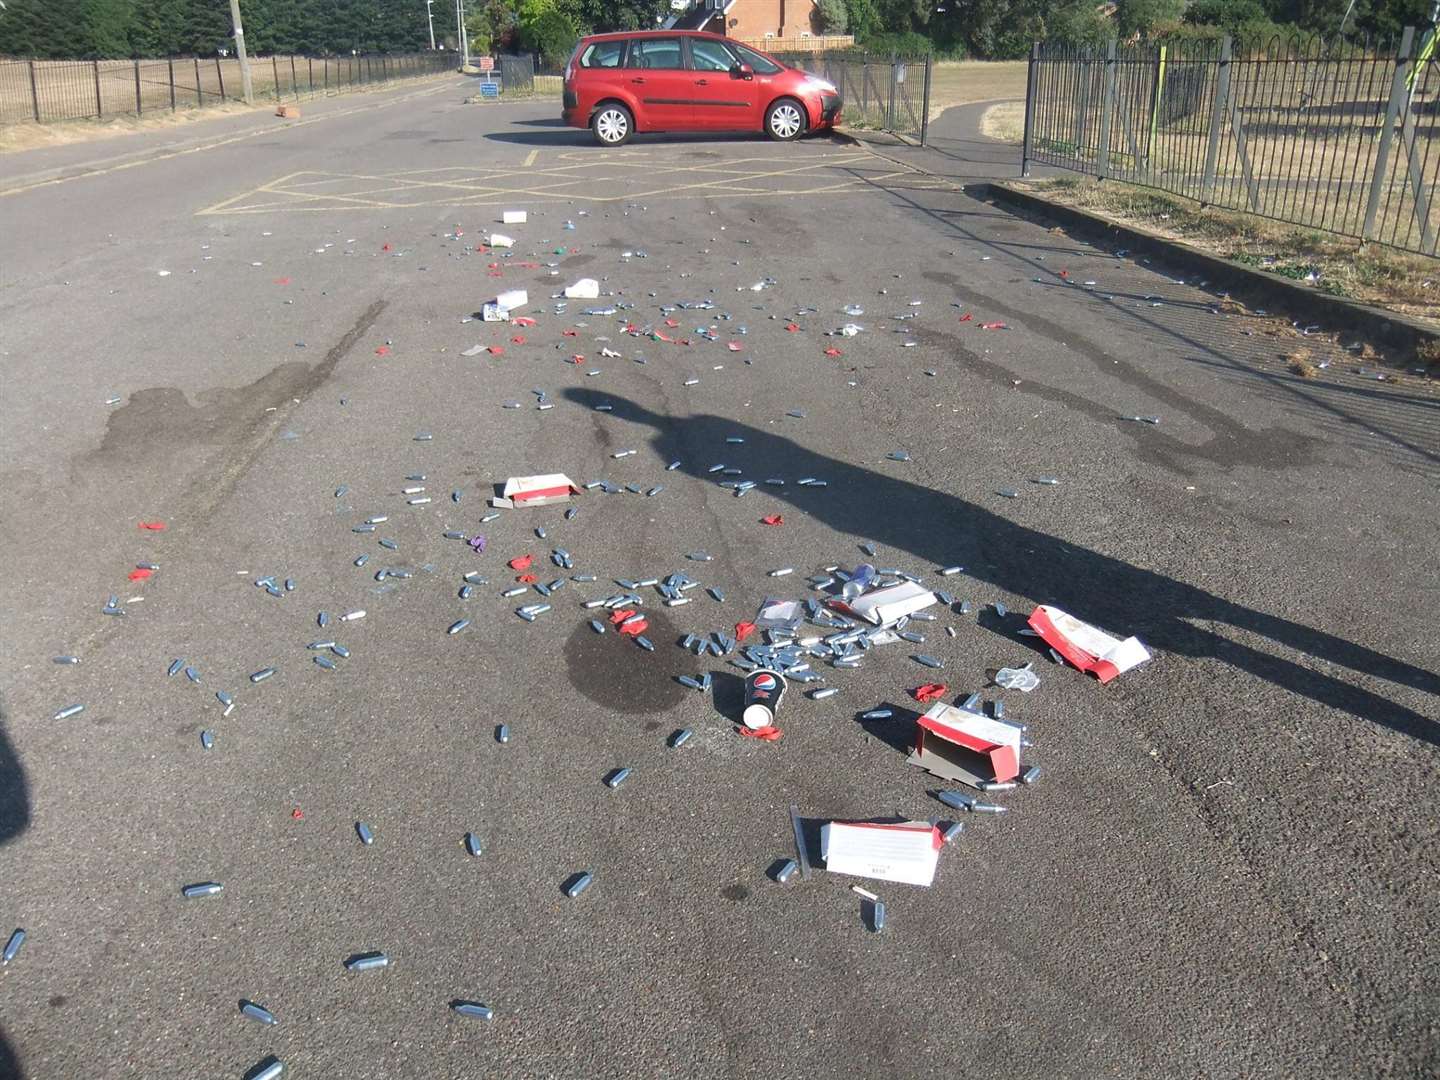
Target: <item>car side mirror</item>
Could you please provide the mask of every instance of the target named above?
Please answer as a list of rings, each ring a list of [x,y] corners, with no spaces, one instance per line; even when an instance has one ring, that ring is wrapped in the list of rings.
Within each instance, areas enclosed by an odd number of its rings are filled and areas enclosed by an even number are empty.
[[[731,75],[736,78],[748,80],[753,78],[754,74],[754,70],[752,66],[746,63],[740,63],[731,69]]]

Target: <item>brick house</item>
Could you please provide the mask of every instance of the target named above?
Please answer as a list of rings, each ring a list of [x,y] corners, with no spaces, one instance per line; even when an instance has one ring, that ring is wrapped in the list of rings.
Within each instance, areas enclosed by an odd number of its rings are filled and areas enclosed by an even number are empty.
[[[793,39],[808,35],[820,36],[822,32],[816,0],[697,0],[692,8],[671,19],[666,28],[705,30],[738,39],[759,41],[766,38]]]

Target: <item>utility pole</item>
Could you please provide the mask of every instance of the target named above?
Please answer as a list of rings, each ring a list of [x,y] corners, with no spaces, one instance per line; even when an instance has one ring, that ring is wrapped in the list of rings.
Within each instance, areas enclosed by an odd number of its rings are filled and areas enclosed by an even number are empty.
[[[230,8],[232,19],[234,40],[241,73],[243,101],[248,105],[253,105],[253,89],[249,62],[244,40],[244,35],[239,4],[239,0],[230,0]]]
[[[461,68],[469,66],[468,35],[464,22],[464,5],[463,0],[456,0],[457,22],[457,33],[461,55]]]
[[[435,51],[435,41],[433,21],[433,6],[434,0],[426,0],[427,8],[427,17],[429,28],[430,51]]]

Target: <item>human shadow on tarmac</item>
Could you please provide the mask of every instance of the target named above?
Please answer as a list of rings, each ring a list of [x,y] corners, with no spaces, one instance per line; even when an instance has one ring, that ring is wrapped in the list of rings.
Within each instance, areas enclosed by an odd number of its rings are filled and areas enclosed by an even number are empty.
[[[6,713],[0,706],[0,846],[23,833],[30,823],[30,801],[27,781],[17,755],[6,734]],[[19,1059],[0,1028],[0,1080],[24,1080]],[[8,926],[0,928],[0,941],[7,940],[12,929]]]
[[[1205,629],[1202,624],[1218,623],[1351,670],[1440,696],[1440,675],[1320,630],[1240,605],[1199,588],[1022,526],[978,505],[923,486],[814,453],[787,438],[717,415],[662,416],[622,397],[571,387],[564,397],[590,410],[603,403],[613,407],[608,416],[654,429],[651,445],[661,461],[681,461],[678,471],[711,482],[707,467],[721,459],[755,477],[784,476],[785,486],[765,486],[765,495],[791,504],[838,531],[906,552],[935,567],[962,564],[970,577],[1035,602],[1054,605],[1113,633],[1133,634],[1161,653],[1217,659],[1281,688],[1440,747],[1440,723],[1377,694]],[[828,481],[826,488],[799,487],[794,481],[809,476]],[[744,438],[743,445],[726,445],[727,436]]]
[[[7,716],[4,707],[0,704],[0,846],[21,835],[30,824],[30,802],[27,781],[18,757],[6,733]]]

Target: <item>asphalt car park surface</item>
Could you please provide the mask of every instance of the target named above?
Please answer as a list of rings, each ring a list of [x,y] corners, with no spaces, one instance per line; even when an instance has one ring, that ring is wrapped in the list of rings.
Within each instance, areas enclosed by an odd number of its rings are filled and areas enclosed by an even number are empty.
[[[422,96],[3,195],[3,528],[8,558],[0,744],[0,937],[24,926],[25,946],[0,972],[4,1067],[23,1077],[240,1075],[275,1054],[293,1077],[572,1076],[1424,1076],[1440,1062],[1437,855],[1436,399],[1419,385],[1375,380],[1340,342],[1311,338],[1321,378],[1286,375],[1284,320],[1221,312],[1200,284],[1016,219],[921,171],[841,140],[649,137],[610,154],[555,124],[553,105],[477,107],[448,85]],[[967,820],[930,889],[880,884],[890,923],[872,934],[845,877],[771,882],[766,869],[794,852],[789,818],[950,817],[930,776],[905,764],[919,684],[940,680],[954,697],[982,690],[1028,727],[1041,782],[1001,797],[1010,813]],[[876,648],[859,671],[819,670],[839,695],[814,702],[791,687],[774,745],[737,737],[739,671],[675,647],[684,633],[732,629],[768,595],[805,597],[808,573],[864,560],[870,542],[880,564],[920,574],[973,605],[924,627],[936,673],[899,645]],[[1038,601],[1145,641],[1155,658],[1106,686],[1053,664],[1017,631]],[[648,599],[654,654],[590,629],[582,601],[677,570],[723,592],[674,609]],[[478,523],[496,482],[550,470],[660,493],[600,495]],[[598,583],[568,583],[533,624],[515,617],[506,559],[559,547]],[[506,288],[528,289],[530,328],[469,319]],[[1042,683],[1028,696],[987,687],[988,671],[1032,659]],[[738,498],[708,471],[717,463],[783,481]],[[584,275],[606,294],[556,312],[551,296]],[[305,645],[329,637],[352,654],[323,671]],[[392,957],[385,970],[347,973],[343,960],[372,949]],[[453,1013],[457,998],[493,1007],[489,1023]],[[517,238],[509,254],[476,248],[493,229]],[[222,881],[219,896],[183,900],[182,885]],[[420,473],[432,502],[411,506],[401,491]],[[271,1009],[274,1028],[240,1015],[242,998]],[[252,583],[269,574],[296,587],[277,599]],[[580,870],[595,882],[574,900],[562,888]],[[897,720],[860,723],[858,713],[885,704]],[[674,680],[710,671],[710,696]],[[367,617],[318,629],[318,611]],[[442,532],[486,535],[483,554]],[[165,672],[184,657],[202,682]],[[458,598],[468,571],[490,582]]]

